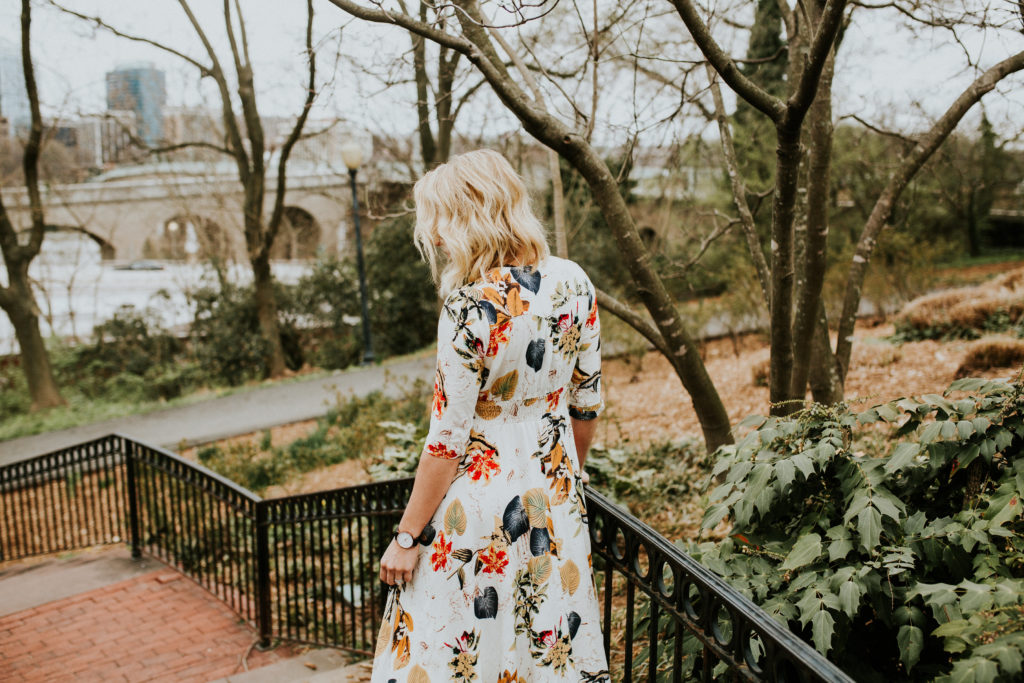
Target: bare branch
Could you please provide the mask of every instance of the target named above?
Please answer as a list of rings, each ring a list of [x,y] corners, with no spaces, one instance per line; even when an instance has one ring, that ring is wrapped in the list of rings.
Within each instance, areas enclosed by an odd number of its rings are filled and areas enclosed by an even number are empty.
[[[916,142],[911,138],[899,132],[881,128],[869,122],[855,114],[849,114],[840,117],[840,121],[848,118],[856,121],[866,128],[880,135],[897,139],[909,144]]]
[[[799,82],[787,104],[787,118],[801,120],[810,106],[818,89],[820,77],[827,60],[832,51],[837,32],[842,22],[846,0],[828,0],[818,22],[805,64],[800,74]]]
[[[759,86],[742,73],[735,62],[714,39],[708,27],[698,14],[691,0],[671,0],[700,50],[726,83],[741,97],[776,123],[782,119],[786,106],[781,100]]]
[[[308,75],[307,90],[302,109],[288,137],[282,146],[279,156],[275,198],[271,217],[263,238],[265,249],[269,250],[277,234],[283,216],[286,185],[287,162],[294,146],[299,139],[316,96],[315,82],[316,66],[316,58],[312,42],[314,13],[312,0],[307,0],[307,16],[305,42],[308,64]]]
[[[602,309],[616,316],[646,338],[657,349],[664,354],[671,353],[663,337],[654,324],[650,320],[602,289],[596,288],[597,305]]]
[[[712,67],[708,64],[707,71],[715,107],[715,118],[718,125],[723,155],[731,185],[733,200],[740,217],[740,221],[762,290],[762,295],[767,307],[770,308],[771,279],[760,238],[757,233],[753,216],[746,199],[746,186],[739,169],[730,127],[716,73]]]
[[[86,15],[66,8],[54,0],[47,0],[50,5],[62,12],[93,24],[96,28],[104,30],[118,37],[132,41],[146,44],[173,55],[191,64],[200,70],[202,77],[212,75],[210,67],[194,58],[160,42],[144,37],[126,33],[105,22],[99,17]]]

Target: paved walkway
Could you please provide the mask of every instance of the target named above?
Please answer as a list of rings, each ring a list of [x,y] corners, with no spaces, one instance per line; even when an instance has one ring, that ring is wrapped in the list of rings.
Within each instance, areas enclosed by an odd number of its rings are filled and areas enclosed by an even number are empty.
[[[265,653],[252,648],[256,634],[219,600],[177,572],[151,560],[134,561],[123,548],[81,553],[71,558],[7,565],[0,573],[0,681],[15,683],[62,681],[130,682],[157,681],[180,683],[264,683],[290,681],[354,682],[365,678],[366,666],[347,667],[348,658],[334,649],[305,652],[287,645]]]
[[[243,671],[242,660],[256,636],[227,606],[174,570],[161,568],[0,617],[0,658],[3,662],[2,680],[14,682],[61,681],[169,681],[202,683]],[[32,578],[36,586],[57,580],[62,573],[59,560],[19,572],[18,579]],[[254,649],[248,654],[247,663],[250,670],[281,660],[294,653],[286,648],[263,652]],[[103,563],[106,554],[92,561]]]
[[[160,410],[145,414],[113,419],[58,431],[0,442],[0,466],[77,444],[112,433],[119,433],[149,444],[177,450],[182,443],[189,446],[319,417],[342,396],[364,396],[378,389],[396,397],[415,379],[431,380],[435,362],[433,352],[425,352],[417,356],[366,368],[357,368],[310,380],[295,380],[187,405]]]

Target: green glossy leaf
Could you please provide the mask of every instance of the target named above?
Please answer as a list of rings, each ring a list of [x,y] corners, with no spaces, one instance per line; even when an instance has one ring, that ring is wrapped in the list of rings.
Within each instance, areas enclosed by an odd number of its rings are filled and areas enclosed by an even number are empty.
[[[804,566],[812,562],[820,556],[822,551],[821,537],[817,534],[812,533],[801,536],[794,545],[792,549],[783,562],[780,568],[791,570]]]
[[[949,676],[950,683],[993,683],[998,673],[998,668],[995,663],[987,659],[979,657],[974,657],[969,659],[956,662]]]
[[[922,431],[919,439],[922,444],[928,444],[936,441],[939,437],[943,423],[941,422],[932,422],[925,426],[925,427]]]
[[[900,652],[900,660],[909,672],[919,660],[924,644],[924,634],[921,628],[911,625],[904,625],[899,630],[897,637],[897,641]]]
[[[893,450],[885,465],[885,470],[890,473],[903,469],[912,463],[920,451],[919,444],[911,442],[904,442],[897,445]]]
[[[971,421],[963,420],[956,423],[956,429],[957,435],[961,440],[966,439],[973,435],[975,432],[974,426]]]
[[[839,600],[839,607],[851,618],[855,617],[859,609],[860,599],[864,591],[863,587],[859,583],[852,581],[846,581],[840,585],[838,598]]]
[[[890,423],[895,422],[899,419],[900,413],[898,409],[892,402],[884,404],[875,407],[875,410],[880,418]]]
[[[712,504],[706,511],[702,522],[701,527],[707,529],[713,528],[718,525],[721,521],[728,514],[729,510],[728,506],[721,504]]]
[[[857,529],[860,536],[861,546],[870,551],[878,545],[881,532],[881,515],[877,509],[873,507],[867,507],[861,511],[858,515]]]
[[[790,459],[781,459],[775,465],[775,473],[776,479],[780,493],[784,491],[792,482],[795,476],[795,467],[793,463]]]
[[[834,619],[830,613],[826,610],[819,610],[812,618],[812,636],[816,649],[823,655],[827,655],[831,648],[832,639],[834,634]]]

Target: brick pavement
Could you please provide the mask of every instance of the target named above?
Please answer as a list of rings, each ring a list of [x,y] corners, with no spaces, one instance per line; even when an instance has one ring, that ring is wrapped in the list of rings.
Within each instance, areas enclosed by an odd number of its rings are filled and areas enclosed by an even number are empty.
[[[130,682],[154,681],[202,683],[243,671],[241,660],[256,636],[228,607],[188,579],[170,569],[162,569],[107,586],[0,617],[0,681],[14,683],[63,681]],[[286,646],[266,653],[251,649],[246,661],[250,670],[296,655],[297,651]]]

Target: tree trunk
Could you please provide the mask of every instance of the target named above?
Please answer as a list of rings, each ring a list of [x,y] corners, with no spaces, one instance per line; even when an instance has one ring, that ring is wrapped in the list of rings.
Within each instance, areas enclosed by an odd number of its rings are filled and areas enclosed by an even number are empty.
[[[813,401],[825,405],[831,405],[842,401],[844,397],[841,370],[831,346],[825,309],[823,302],[819,302],[819,310],[818,321],[815,329],[811,347],[811,359],[809,375],[809,380]]]
[[[31,410],[36,411],[65,404],[54,378],[51,365],[40,330],[38,310],[27,278],[27,267],[8,271],[9,278],[8,297],[4,297],[4,308],[14,328],[20,349],[21,364],[28,386],[31,402]]]
[[[251,260],[254,276],[254,293],[261,334],[267,346],[267,356],[266,361],[270,377],[278,377],[284,374],[286,369],[283,347],[278,322],[278,312],[268,254],[261,254]]]
[[[794,322],[794,360],[791,384],[792,398],[799,400],[805,397],[811,366],[825,360],[814,355],[812,349],[823,311],[819,308],[827,263],[827,244],[829,227],[830,174],[833,133],[831,99],[834,68],[834,54],[830,54],[823,69],[818,92],[808,114],[808,123],[810,144],[809,167],[807,177],[807,203],[805,240],[803,254],[802,285],[799,289]],[[828,338],[826,325],[823,332],[826,343]],[[818,372],[824,368],[814,368]]]
[[[793,255],[795,201],[798,187],[801,156],[800,147],[800,128],[790,129],[779,125],[778,136],[776,181],[772,220],[770,322],[770,411],[772,415],[787,414],[791,409],[791,382],[793,363],[793,348],[792,321],[794,268]]]

